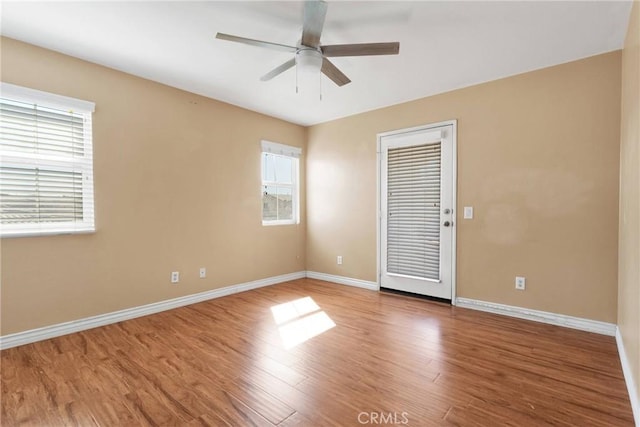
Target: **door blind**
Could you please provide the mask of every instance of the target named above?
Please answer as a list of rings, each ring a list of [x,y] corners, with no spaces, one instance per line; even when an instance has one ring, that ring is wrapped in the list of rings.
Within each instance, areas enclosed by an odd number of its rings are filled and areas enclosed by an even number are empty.
[[[440,204],[441,172],[441,142],[407,147],[393,148],[388,150],[387,189],[387,272],[389,273],[436,280],[440,280]]]

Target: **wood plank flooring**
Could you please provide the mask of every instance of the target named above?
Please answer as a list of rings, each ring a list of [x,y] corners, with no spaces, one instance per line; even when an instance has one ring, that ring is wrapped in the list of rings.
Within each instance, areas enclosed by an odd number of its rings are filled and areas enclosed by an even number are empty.
[[[632,415],[614,339],[610,337],[489,314],[403,296],[374,292],[304,278],[112,325],[1,351],[1,426],[148,426],[344,426],[377,425],[439,426],[633,426]],[[280,308],[280,325],[276,324],[271,307],[298,300]],[[287,349],[282,338],[305,341]]]

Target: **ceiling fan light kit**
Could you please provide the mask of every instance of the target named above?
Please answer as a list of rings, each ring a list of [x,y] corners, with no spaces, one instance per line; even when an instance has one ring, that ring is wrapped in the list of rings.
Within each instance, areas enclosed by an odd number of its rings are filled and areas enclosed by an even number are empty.
[[[348,44],[324,46],[320,45],[320,39],[327,10],[327,2],[317,1],[305,1],[304,10],[302,38],[298,46],[292,46],[241,37],[217,32],[216,38],[223,40],[241,43],[269,49],[289,52],[296,54],[293,58],[282,64],[261,77],[261,81],[269,81],[290,68],[296,66],[297,73],[296,78],[298,73],[313,74],[319,71],[330,79],[338,86],[344,86],[352,81],[333,64],[329,61],[328,57],[380,55],[394,55],[399,53],[399,42],[377,43]]]
[[[322,65],[323,60],[322,53],[314,49],[302,48],[296,52],[295,62],[296,66],[299,72],[304,73],[313,73],[320,72]]]

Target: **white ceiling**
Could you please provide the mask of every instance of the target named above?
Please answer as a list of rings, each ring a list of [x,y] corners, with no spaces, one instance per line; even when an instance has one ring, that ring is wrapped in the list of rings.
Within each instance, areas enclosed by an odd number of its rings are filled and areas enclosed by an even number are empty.
[[[353,82],[338,89],[328,78],[322,77],[322,101],[315,95],[295,94],[296,71],[292,68],[269,82],[260,82],[260,76],[291,58],[290,54],[214,39],[216,31],[293,46],[300,40],[303,2],[12,2],[2,1],[1,31],[3,35],[236,105],[303,125],[310,125],[471,85],[622,48],[631,6],[631,1],[461,2],[364,2],[330,1],[321,43],[330,44],[400,41],[400,55],[392,56],[331,58],[334,62]],[[318,92],[319,82],[305,82],[301,89]]]

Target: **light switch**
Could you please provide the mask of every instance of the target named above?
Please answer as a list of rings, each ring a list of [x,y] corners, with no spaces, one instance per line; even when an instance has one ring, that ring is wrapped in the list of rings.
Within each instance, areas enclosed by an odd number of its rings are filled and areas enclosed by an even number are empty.
[[[463,218],[466,219],[472,219],[473,217],[473,207],[466,206],[464,209]]]

